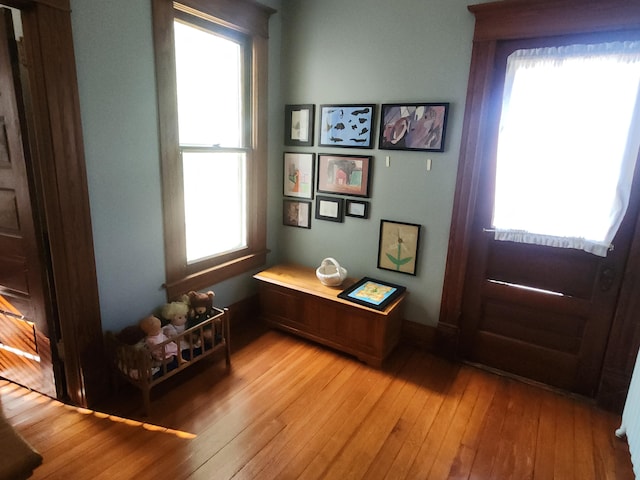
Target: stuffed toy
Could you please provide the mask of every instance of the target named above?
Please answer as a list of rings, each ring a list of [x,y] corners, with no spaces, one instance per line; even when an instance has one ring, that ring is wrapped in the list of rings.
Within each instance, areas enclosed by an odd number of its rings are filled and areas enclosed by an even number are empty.
[[[162,317],[170,322],[162,328],[163,332],[168,338],[173,339],[184,333],[187,328],[187,322],[189,317],[190,305],[184,301],[176,301],[165,304],[162,309]],[[191,360],[192,352],[195,356],[201,353],[201,342],[197,336],[188,335],[184,335],[179,339],[178,345],[181,352],[181,356],[183,360]]]
[[[215,314],[213,307],[213,299],[215,296],[214,292],[210,291],[206,293],[191,291],[188,294],[190,309],[190,316],[187,324],[187,328],[190,328],[199,324],[213,317]],[[215,322],[215,334],[210,327],[205,327],[203,334],[205,341],[210,342],[215,338],[216,342],[221,340],[221,322]]]
[[[181,334],[185,331],[189,310],[189,305],[186,303],[177,301],[165,304],[162,309],[162,317],[170,322],[162,328],[163,333],[169,338],[174,338]],[[189,348],[189,343],[182,339],[180,341],[180,349]]]
[[[164,345],[163,347],[156,346],[168,340],[167,336],[163,333],[160,319],[152,315],[141,320],[139,324],[140,328],[145,332],[145,344],[150,351],[154,360],[161,361],[176,357],[178,352],[178,347],[174,342],[170,342]]]

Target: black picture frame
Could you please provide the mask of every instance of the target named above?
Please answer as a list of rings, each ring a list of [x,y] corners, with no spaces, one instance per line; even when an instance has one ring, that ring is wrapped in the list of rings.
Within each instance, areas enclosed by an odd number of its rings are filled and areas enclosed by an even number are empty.
[[[337,104],[328,105],[320,105],[319,146],[369,149],[373,148],[376,106],[375,104]]]
[[[288,146],[313,146],[314,138],[314,130],[315,108],[315,104],[291,104],[285,106],[285,123],[284,144]]]
[[[315,176],[315,154],[304,152],[284,152],[283,157],[283,196],[307,199],[313,199],[314,194]]]
[[[315,218],[318,219],[342,223],[343,222],[344,216],[344,200],[345,199],[325,196],[316,196],[316,201]]]
[[[378,258],[377,268],[415,276],[418,263],[418,251],[420,240],[421,225],[382,219],[380,223]]]
[[[369,219],[369,203],[370,202],[366,201],[347,199],[345,206],[345,216],[346,216],[364,219]]]
[[[312,201],[306,201],[289,199],[285,199],[283,202],[283,225],[301,228],[310,229],[311,227],[311,219]]]
[[[373,157],[360,155],[330,154],[322,153],[318,154],[317,169],[317,192],[358,197],[369,197],[372,173]]]
[[[381,113],[378,148],[384,150],[397,150],[443,152],[445,148],[445,141],[449,107],[449,103],[417,103],[385,104],[381,105]]]
[[[384,310],[406,291],[406,287],[384,281],[378,280],[368,277],[364,277],[338,294],[339,298],[380,311]]]

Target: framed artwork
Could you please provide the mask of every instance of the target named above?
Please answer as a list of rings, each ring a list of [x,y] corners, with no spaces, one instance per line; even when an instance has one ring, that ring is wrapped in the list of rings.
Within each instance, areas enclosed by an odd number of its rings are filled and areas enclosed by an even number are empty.
[[[313,195],[315,164],[315,154],[311,153],[299,153],[285,152],[283,160],[283,192],[285,196],[312,199]]]
[[[340,194],[354,196],[369,197],[369,190],[371,179],[372,156],[359,156],[319,154],[317,174],[318,178],[317,185],[317,191],[323,193]]]
[[[408,103],[406,104],[382,104],[379,139],[378,149],[397,150],[406,150],[444,152],[449,103]]]
[[[416,275],[416,268],[421,225],[387,220],[381,220],[380,226],[378,260],[377,268],[413,275]]]
[[[337,297],[365,306],[378,310],[383,310],[405,292],[406,288],[403,286],[397,285],[367,277],[364,277],[353,285],[339,293]]]
[[[309,229],[311,228],[311,201],[285,200],[283,202],[283,225]]]
[[[288,146],[313,146],[314,121],[315,111],[315,105],[311,104],[303,105],[285,105],[285,138],[284,143]]]
[[[347,199],[345,207],[345,215],[347,216],[360,218],[365,219],[369,218],[369,202],[356,200]]]
[[[375,105],[371,104],[363,105],[320,105],[320,135],[319,146],[332,146],[352,148],[373,148],[373,134],[375,114]]]
[[[316,203],[315,218],[325,220],[337,222],[343,222],[344,199],[321,196],[316,196]]]

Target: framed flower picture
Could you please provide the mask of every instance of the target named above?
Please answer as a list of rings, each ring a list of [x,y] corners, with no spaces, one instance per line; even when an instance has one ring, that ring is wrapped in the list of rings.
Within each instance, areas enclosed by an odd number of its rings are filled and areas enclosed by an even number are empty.
[[[378,260],[378,268],[416,276],[416,271],[421,225],[387,220],[381,220],[380,226]]]

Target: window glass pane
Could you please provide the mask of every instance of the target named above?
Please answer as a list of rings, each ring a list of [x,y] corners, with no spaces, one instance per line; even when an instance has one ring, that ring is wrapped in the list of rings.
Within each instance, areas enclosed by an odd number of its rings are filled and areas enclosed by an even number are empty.
[[[183,152],[184,189],[187,262],[191,263],[212,256],[246,247],[246,154],[241,152],[188,152]]]
[[[232,147],[242,147],[242,72],[241,68],[242,48],[237,42],[213,33],[176,21],[175,25],[176,60],[179,132],[179,141],[181,145],[198,145]]]

